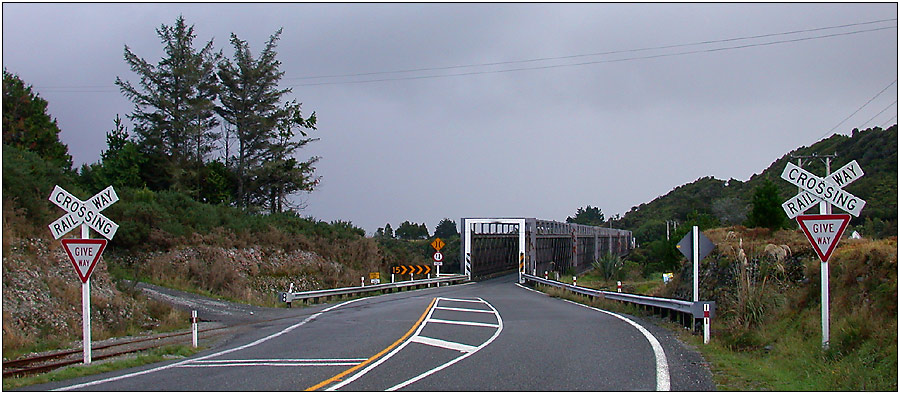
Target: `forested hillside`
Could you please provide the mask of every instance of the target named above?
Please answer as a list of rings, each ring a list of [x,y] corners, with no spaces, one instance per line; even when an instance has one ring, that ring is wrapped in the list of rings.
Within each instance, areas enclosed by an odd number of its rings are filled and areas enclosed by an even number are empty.
[[[861,131],[854,129],[851,136],[834,135],[808,147],[802,147],[787,153],[761,172],[744,182],[733,179],[727,181],[706,177],[678,187],[667,194],[651,201],[634,207],[615,223],[616,227],[632,229],[639,244],[665,238],[666,220],[676,220],[681,223],[689,222],[691,214],[713,220],[713,226],[741,225],[747,218],[754,190],[768,180],[777,187],[781,202],[797,194],[798,189],[779,177],[788,161],[797,162],[791,156],[838,154],[831,164],[832,171],[855,159],[866,175],[844,189],[868,202],[859,217],[851,221],[852,228],[866,236],[879,238],[896,235],[898,214],[897,207],[897,162],[897,125],[884,130],[877,127]],[[804,160],[803,167],[815,174],[825,175],[825,165],[820,159]]]

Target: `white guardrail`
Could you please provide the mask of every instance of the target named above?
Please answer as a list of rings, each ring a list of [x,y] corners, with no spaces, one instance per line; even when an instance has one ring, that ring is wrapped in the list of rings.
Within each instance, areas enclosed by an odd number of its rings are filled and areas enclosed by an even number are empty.
[[[574,293],[592,297],[601,297],[607,299],[635,304],[647,307],[663,309],[692,316],[693,320],[703,319],[704,342],[709,343],[709,327],[710,319],[715,315],[715,301],[698,301],[694,302],[688,301],[647,296],[590,289],[522,273],[523,280],[550,286],[565,289]]]
[[[385,291],[389,292],[420,288],[434,285],[458,283],[468,280],[468,277],[464,275],[442,275],[435,278],[414,280],[364,286],[317,290],[301,292],[279,292],[279,301],[287,303],[289,308],[292,301],[303,301],[310,300],[314,303],[322,299],[333,297],[352,296],[379,291]]]

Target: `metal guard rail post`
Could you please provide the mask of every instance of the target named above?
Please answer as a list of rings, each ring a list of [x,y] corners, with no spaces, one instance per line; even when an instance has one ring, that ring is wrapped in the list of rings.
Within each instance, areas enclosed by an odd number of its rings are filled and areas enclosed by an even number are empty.
[[[301,292],[279,292],[279,301],[288,303],[289,307],[292,301],[300,301],[338,296],[355,295],[385,290],[401,289],[411,287],[419,287],[434,284],[462,282],[468,279],[465,275],[443,275],[436,278],[415,280],[364,286],[317,290]]]
[[[605,291],[580,287],[565,283],[547,279],[527,274],[523,274],[524,280],[555,287],[564,288],[574,293],[594,297],[603,297],[608,299],[675,311],[681,313],[690,314],[695,319],[714,318],[715,310],[715,301],[699,301],[695,302],[623,293]],[[707,316],[704,310],[704,305],[709,305],[709,311]]]

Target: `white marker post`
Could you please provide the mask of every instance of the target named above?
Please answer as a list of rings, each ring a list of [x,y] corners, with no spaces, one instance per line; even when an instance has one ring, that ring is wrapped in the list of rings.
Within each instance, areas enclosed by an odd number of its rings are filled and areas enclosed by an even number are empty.
[[[192,310],[191,323],[192,321],[192,344],[193,348],[198,348],[198,319],[196,310]]]
[[[84,364],[91,364],[91,333],[90,310],[90,277],[82,284],[82,306],[83,328],[83,360]],[[89,228],[87,224],[81,224],[81,239],[89,239]]]
[[[710,306],[707,302],[704,306],[704,329],[703,327],[704,333],[704,344],[708,344],[710,339]]]
[[[699,252],[700,248],[699,243],[699,230],[698,226],[693,226],[692,231],[692,243],[693,279],[693,296],[692,300],[695,302],[699,301]]]

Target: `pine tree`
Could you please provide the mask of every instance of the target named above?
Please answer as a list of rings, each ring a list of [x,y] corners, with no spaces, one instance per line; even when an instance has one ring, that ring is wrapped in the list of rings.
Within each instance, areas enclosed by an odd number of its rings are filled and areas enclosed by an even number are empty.
[[[435,230],[434,236],[440,238],[448,238],[452,237],[459,236],[456,226],[455,222],[448,218],[445,218],[440,221]]]
[[[294,140],[297,132],[307,138],[305,129],[315,129],[315,113],[305,120],[302,116],[299,104],[293,101],[282,104],[283,97],[292,89],[279,89],[278,84],[284,72],[279,70],[280,62],[276,58],[276,46],[283,29],[279,29],[269,39],[258,58],[253,57],[246,41],[239,39],[235,34],[231,34],[231,42],[234,47],[234,60],[224,59],[219,63],[218,74],[222,82],[221,105],[217,111],[227,123],[233,126],[237,145],[237,152],[234,164],[237,181],[237,198],[239,206],[244,207],[251,205],[267,206],[271,212],[282,212],[287,196],[298,191],[311,191],[319,181],[312,175],[317,157],[301,163],[292,156],[296,151],[315,139],[308,138]]]
[[[101,153],[102,166],[99,171],[100,175],[98,179],[103,183],[97,186],[112,185],[116,187],[144,187],[141,177],[140,170],[146,159],[140,152],[139,147],[129,139],[129,135],[118,114],[114,122],[114,129],[107,133],[107,149]]]
[[[134,112],[129,117],[135,124],[134,129],[144,153],[150,158],[142,172],[148,185],[156,189],[174,188],[181,191],[195,192],[198,199],[201,180],[201,172],[206,155],[212,151],[219,136],[215,130],[218,125],[214,109],[219,86],[215,71],[216,64],[221,58],[221,53],[214,53],[212,39],[199,52],[192,46],[196,36],[193,26],[187,26],[183,17],[179,15],[174,26],[161,25],[156,31],[164,46],[165,55],[156,66],[139,57],[126,45],[124,50],[126,62],[139,77],[138,87],[117,77],[115,82],[121,92],[135,104]]]

